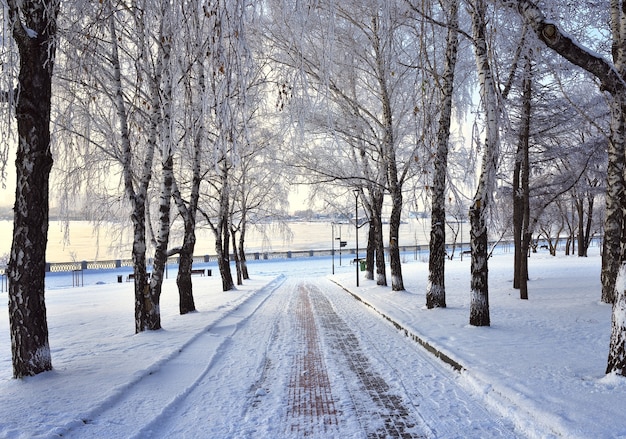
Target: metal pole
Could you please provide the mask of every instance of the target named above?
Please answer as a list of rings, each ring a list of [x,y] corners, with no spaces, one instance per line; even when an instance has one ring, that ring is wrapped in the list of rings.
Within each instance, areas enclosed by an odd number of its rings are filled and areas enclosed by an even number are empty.
[[[461,221],[459,221],[459,224],[461,228],[461,261],[463,261],[463,219],[461,216]]]
[[[339,264],[341,267],[342,263],[342,257],[341,236],[341,224],[339,224],[339,237],[338,239],[340,243],[339,254]]]
[[[354,190],[355,196],[355,213],[356,245],[356,286],[359,287],[359,276],[360,262],[359,258],[358,235],[358,198],[359,191],[357,189]]]
[[[334,240],[335,242],[334,233],[334,223],[331,223],[332,235],[331,248],[332,248],[331,252],[332,256],[332,272],[333,276],[335,274],[334,255]]]

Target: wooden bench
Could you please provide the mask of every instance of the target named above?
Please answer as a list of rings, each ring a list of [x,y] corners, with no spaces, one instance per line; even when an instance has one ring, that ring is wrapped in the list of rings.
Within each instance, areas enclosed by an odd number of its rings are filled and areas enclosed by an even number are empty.
[[[203,269],[192,269],[191,271],[191,275],[198,275],[205,276],[205,270]]]

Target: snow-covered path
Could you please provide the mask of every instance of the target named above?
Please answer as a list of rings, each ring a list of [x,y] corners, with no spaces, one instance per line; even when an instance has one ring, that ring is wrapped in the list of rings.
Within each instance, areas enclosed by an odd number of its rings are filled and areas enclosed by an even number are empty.
[[[423,437],[450,438],[516,437],[512,424],[487,411],[474,397],[463,389],[457,373],[434,358],[336,285],[324,278],[279,277],[192,339],[182,350],[161,363],[114,398],[103,401],[90,418],[72,427],[63,437],[239,438],[280,437],[348,438]]]

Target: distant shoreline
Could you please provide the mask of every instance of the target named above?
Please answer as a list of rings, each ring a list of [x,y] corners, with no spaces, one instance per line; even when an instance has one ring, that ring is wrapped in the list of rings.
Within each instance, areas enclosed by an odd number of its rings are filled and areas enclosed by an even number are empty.
[[[98,229],[88,220],[70,220],[68,229],[65,220],[51,219],[49,229],[47,256],[48,262],[95,261],[126,259],[131,258],[132,238],[132,229],[125,224],[115,221],[103,224]],[[253,253],[319,250],[339,249],[339,240],[346,241],[346,248],[356,247],[354,226],[346,222],[333,224],[320,218],[312,221],[288,221],[281,224],[275,223],[259,224],[249,230],[246,241],[246,253]],[[430,220],[421,218],[408,220],[402,223],[400,231],[400,245],[406,246],[427,245],[429,232]],[[205,226],[197,231],[196,255],[215,255],[215,242],[212,232]],[[0,242],[0,258],[9,254],[13,225],[11,220],[0,220],[0,235],[4,238]],[[182,230],[173,229],[170,239],[170,246],[175,247],[182,239]],[[359,247],[364,248],[367,243],[367,226],[359,228]],[[469,227],[463,227],[463,241],[469,238]],[[383,236],[388,240],[388,225],[383,230]],[[151,255],[153,248],[147,253]]]

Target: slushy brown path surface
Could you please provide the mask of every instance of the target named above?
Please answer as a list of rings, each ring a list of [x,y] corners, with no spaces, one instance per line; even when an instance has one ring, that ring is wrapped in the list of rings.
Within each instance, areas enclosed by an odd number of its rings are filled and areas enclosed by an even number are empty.
[[[324,278],[300,278],[280,277],[208,327],[174,356],[147,377],[133,383],[117,398],[108,400],[95,416],[72,427],[61,437],[210,438],[221,439],[238,438],[271,439],[280,438],[373,438],[520,438],[510,422],[484,407],[480,397],[465,389],[458,373],[435,358],[341,288]],[[177,388],[160,388],[159,374],[178,376]],[[155,405],[151,397],[157,390],[166,405]],[[138,411],[142,414],[143,425],[136,425]]]

